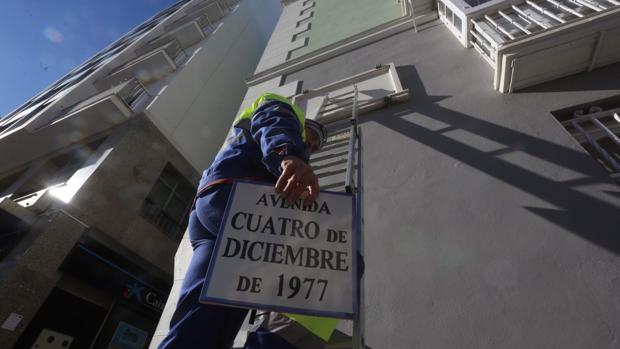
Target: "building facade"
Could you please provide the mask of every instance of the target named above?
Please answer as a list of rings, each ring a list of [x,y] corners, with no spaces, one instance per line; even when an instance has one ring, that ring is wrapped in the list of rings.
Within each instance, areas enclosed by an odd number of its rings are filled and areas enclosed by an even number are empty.
[[[343,190],[347,183],[345,170],[348,119],[355,109],[361,131],[365,273],[362,280],[363,338],[368,348],[617,348],[620,342],[620,187],[620,87],[619,4],[614,0],[475,1],[341,0],[253,1],[182,1],[140,26],[0,121],[1,262],[0,347],[26,348],[52,339],[76,348],[121,344],[155,348],[165,333],[192,250],[183,232],[186,214],[200,172],[212,160],[235,114],[266,90],[290,97],[312,118],[326,123],[330,132],[329,146],[311,159],[323,189]],[[347,347],[353,333],[351,321],[341,321],[330,346]],[[241,348],[251,325],[245,324],[234,346]]]
[[[157,14],[110,45],[14,111],[0,120],[0,322],[0,348],[74,348],[145,347],[150,343],[172,286],[174,270],[173,257],[183,236],[200,173],[211,160],[225,136],[246,90],[242,80],[253,72],[282,9],[278,1],[190,0],[179,2]]]
[[[362,136],[365,274],[362,281],[364,342],[368,348],[617,348],[620,342],[620,213],[619,165],[620,161],[620,48],[617,44],[620,27],[618,2],[610,0],[480,1],[350,1],[288,0],[254,74],[246,79],[248,90],[240,108],[249,105],[261,92],[270,91],[290,97],[306,111],[307,117],[325,122],[332,133],[329,148],[311,159],[323,189],[342,190],[347,178],[340,166],[346,162],[346,137],[340,132],[355,107]],[[351,321],[341,321],[331,347],[347,347],[346,341],[353,334]],[[181,279],[192,250],[183,244],[176,255],[176,278]],[[176,299],[171,297],[157,331],[163,335]],[[236,346],[242,347],[244,333],[240,333]]]

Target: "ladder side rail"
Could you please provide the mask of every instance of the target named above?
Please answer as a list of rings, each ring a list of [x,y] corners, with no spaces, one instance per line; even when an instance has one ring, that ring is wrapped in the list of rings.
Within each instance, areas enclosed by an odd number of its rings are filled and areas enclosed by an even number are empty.
[[[363,199],[363,172],[362,143],[362,136],[361,129],[356,129],[357,143],[357,186],[355,190],[355,221],[356,233],[358,238],[356,247],[357,255],[355,258],[360,257],[359,262],[364,263],[364,238]],[[355,295],[357,299],[353,325],[353,349],[365,349],[364,336],[365,321],[364,282],[365,271],[360,277],[356,276],[358,281]]]
[[[353,178],[354,165],[355,155],[354,151],[355,149],[355,143],[357,140],[357,118],[358,96],[358,90],[357,85],[354,85],[354,91],[352,113],[351,120],[350,133],[348,154],[345,183],[345,188],[347,193],[353,193],[355,185]]]

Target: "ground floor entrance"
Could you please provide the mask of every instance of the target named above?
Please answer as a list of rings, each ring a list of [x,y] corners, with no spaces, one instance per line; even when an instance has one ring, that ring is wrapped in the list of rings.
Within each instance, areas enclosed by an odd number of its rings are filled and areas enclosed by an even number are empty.
[[[111,248],[86,237],[77,243],[60,267],[63,277],[56,287],[52,290],[15,345],[14,349],[142,349],[147,347],[150,342],[157,325],[170,288],[170,283],[133,260],[126,250],[121,254]]]

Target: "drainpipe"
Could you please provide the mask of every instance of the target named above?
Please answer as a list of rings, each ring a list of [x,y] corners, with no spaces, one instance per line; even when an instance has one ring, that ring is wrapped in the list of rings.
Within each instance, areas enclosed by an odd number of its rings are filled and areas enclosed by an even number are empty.
[[[513,92],[513,83],[516,67],[517,69],[517,58],[514,58],[511,62],[511,69],[510,80],[509,84],[508,91],[509,94]]]
[[[409,6],[410,4],[411,12],[413,20],[414,29],[417,34],[418,31],[416,22],[416,18],[414,10],[413,1],[414,0],[408,0]]]

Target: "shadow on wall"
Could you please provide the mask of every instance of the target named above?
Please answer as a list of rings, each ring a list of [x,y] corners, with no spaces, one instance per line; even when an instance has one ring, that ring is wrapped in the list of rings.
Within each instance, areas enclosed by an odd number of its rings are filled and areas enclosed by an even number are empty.
[[[593,70],[598,74],[587,72],[581,73],[523,89],[514,93],[530,93],[553,92],[578,91],[591,91],[614,90],[620,89],[620,62]],[[605,79],[600,79],[603,76],[609,77]]]
[[[336,329],[333,334],[332,334],[326,347],[341,348],[347,348],[351,347],[353,341],[352,337]],[[365,344],[364,345],[364,349],[373,349],[373,348]]]
[[[414,66],[397,67],[398,73],[405,88],[409,88],[416,96],[410,103],[392,107],[394,112],[392,117],[370,117],[364,122],[373,121],[470,166],[501,181],[537,197],[559,208],[553,209],[534,207],[524,207],[529,211],[619,255],[620,255],[620,211],[618,207],[580,192],[575,188],[582,185],[609,182],[603,171],[593,165],[593,159],[585,153],[570,149],[524,133],[507,128],[440,106],[438,102],[451,96],[428,96]],[[513,164],[497,157],[515,151],[520,151],[582,174],[583,178],[567,181],[556,181],[525,168]],[[490,152],[485,152],[447,137],[443,133],[457,129],[461,129],[504,145],[505,148]],[[450,125],[444,129],[430,130],[400,116],[415,112]]]

